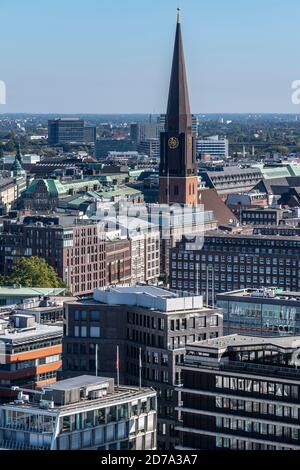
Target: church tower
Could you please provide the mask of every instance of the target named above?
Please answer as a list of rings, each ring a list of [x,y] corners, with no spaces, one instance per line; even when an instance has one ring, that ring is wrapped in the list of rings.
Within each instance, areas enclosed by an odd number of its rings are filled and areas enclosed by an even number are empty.
[[[168,103],[165,126],[165,132],[161,133],[161,149],[159,177],[159,200],[160,204],[172,204],[176,203],[194,206],[198,206],[198,183],[196,153],[196,138],[192,131],[192,118],[190,107],[181,29],[180,16],[178,12],[172,69],[170,83]]]

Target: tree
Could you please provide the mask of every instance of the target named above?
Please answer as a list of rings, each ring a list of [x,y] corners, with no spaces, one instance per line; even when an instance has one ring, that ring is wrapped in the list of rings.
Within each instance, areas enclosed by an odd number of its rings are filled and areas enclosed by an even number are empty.
[[[22,257],[13,268],[11,275],[4,278],[4,285],[20,285],[24,287],[46,287],[53,288],[66,287],[63,282],[58,276],[55,271],[44,259],[37,257]]]
[[[273,149],[277,152],[283,155],[287,155],[289,152],[289,151],[288,147],[284,146],[277,146]]]

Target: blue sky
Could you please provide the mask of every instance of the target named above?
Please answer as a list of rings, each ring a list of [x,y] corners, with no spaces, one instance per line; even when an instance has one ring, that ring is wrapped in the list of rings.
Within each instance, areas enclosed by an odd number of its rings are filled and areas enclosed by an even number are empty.
[[[7,104],[0,106],[0,112],[109,113],[158,113],[165,112],[174,38],[177,0],[0,0],[0,79],[7,83]],[[291,104],[291,82],[300,78],[300,30],[299,26],[300,0],[181,0],[183,32],[192,111],[196,113],[223,112],[300,112],[300,107]]]

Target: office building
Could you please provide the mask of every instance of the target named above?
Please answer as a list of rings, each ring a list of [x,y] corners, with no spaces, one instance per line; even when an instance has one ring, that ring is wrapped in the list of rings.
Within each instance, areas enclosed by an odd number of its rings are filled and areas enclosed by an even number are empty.
[[[174,447],[177,438],[174,429],[177,417],[174,408],[176,401],[174,386],[181,382],[180,369],[187,344],[197,341],[222,335],[222,317],[217,309],[204,308],[201,296],[183,296],[165,289],[143,285],[132,287],[118,287],[102,290],[95,290],[93,298],[80,301],[65,302],[65,334],[63,342],[63,353],[64,357],[63,372],[65,377],[80,375],[86,371],[93,374],[98,367],[97,373],[105,376],[116,377],[116,350],[119,345],[119,367],[120,383],[138,385],[141,372],[142,385],[156,389],[158,393],[158,432],[159,448],[168,450]],[[96,347],[98,347],[98,359],[96,363]]]
[[[285,217],[286,211],[280,207],[255,207],[251,208],[241,208],[239,216],[240,220],[243,225],[251,225],[255,226],[262,225],[269,225],[278,226]]]
[[[290,335],[294,336],[300,334],[300,292],[286,292],[281,289],[275,288],[262,288],[260,289],[245,289],[216,295],[217,302],[217,306],[222,309],[224,322],[224,334],[229,335],[233,334],[271,336],[283,336]]]
[[[198,137],[199,129],[199,119],[197,115],[192,114],[192,131],[195,136]],[[166,114],[161,114],[158,119],[158,121],[161,125],[162,127],[162,131],[164,131],[166,127]]]
[[[141,141],[138,146],[138,150],[140,154],[146,155],[151,158],[159,159],[160,155],[160,139],[152,138],[153,139],[149,139]]]
[[[300,288],[300,242],[298,234],[299,229],[293,229],[286,227],[274,227],[270,226],[229,233],[218,230],[205,233],[203,248],[196,250],[187,250],[185,245],[191,243],[183,240],[177,243],[175,248],[171,248],[170,269],[170,284],[173,289],[183,290],[193,293],[197,291],[205,296],[205,301],[212,305],[216,294],[250,288],[270,287],[277,286],[285,291],[299,292]]]
[[[131,125],[131,140],[136,142],[138,146],[142,141],[146,141],[149,139],[160,139],[160,134],[164,129],[163,123],[157,122],[148,122],[138,122]]]
[[[96,139],[96,128],[91,126],[85,126],[84,120],[76,118],[57,118],[48,121],[48,141],[49,145],[74,144],[78,145],[95,143]]]
[[[135,141],[128,139],[114,139],[104,138],[106,139],[97,140],[96,142],[95,151],[97,160],[103,160],[107,158],[110,152],[114,151],[119,152],[130,152],[137,151],[137,145]]]
[[[34,317],[26,314],[19,313],[11,316],[1,316],[0,323],[0,341],[1,347],[0,376],[0,402],[7,401],[16,396],[16,391],[11,387],[21,386],[30,389],[43,386],[56,381],[58,371],[61,369],[62,363],[61,355],[62,351],[62,340],[63,330],[62,326],[54,326],[37,324]]]
[[[299,412],[300,384],[300,374],[297,364],[300,336],[278,338],[231,335],[188,346],[182,371],[183,387],[178,389],[181,399],[179,408],[180,420],[176,428],[180,435],[180,450],[190,450],[197,449],[214,451],[219,450],[300,450],[300,416]]]
[[[0,449],[11,450],[111,450],[156,450],[156,422],[157,416],[156,394],[153,390],[145,388],[123,387],[118,387],[111,378],[83,375],[74,379],[61,381],[46,387],[37,394],[31,394],[20,389],[18,399],[13,403],[5,404],[0,407]]]
[[[216,158],[228,158],[229,154],[229,141],[225,138],[221,138],[218,136],[212,136],[204,139],[197,139],[196,144],[196,148],[197,154],[200,158],[206,154],[210,155]]]

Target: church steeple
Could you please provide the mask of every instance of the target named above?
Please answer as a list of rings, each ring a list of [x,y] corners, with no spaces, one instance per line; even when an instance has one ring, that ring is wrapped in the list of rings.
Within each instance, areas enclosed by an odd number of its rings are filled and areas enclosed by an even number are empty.
[[[160,174],[160,192],[159,199],[160,203],[173,203],[186,204],[196,206],[198,203],[198,183],[196,153],[196,138],[192,131],[192,115],[191,115],[186,72],[182,36],[180,16],[178,11],[177,19],[175,41],[167,110],[165,122],[165,132],[161,133]]]
[[[21,153],[20,142],[17,147],[14,163],[13,163],[12,168],[13,174],[16,176],[18,176],[25,173],[24,172],[22,165],[22,155]]]
[[[16,157],[15,157],[20,163],[21,165],[22,163],[22,157],[20,143],[18,143],[16,153]]]
[[[175,41],[172,66],[166,119],[166,126],[169,131],[173,131],[182,132],[191,131],[192,123],[192,119],[191,115],[187,79],[183,45],[181,28],[180,15],[178,10]]]

